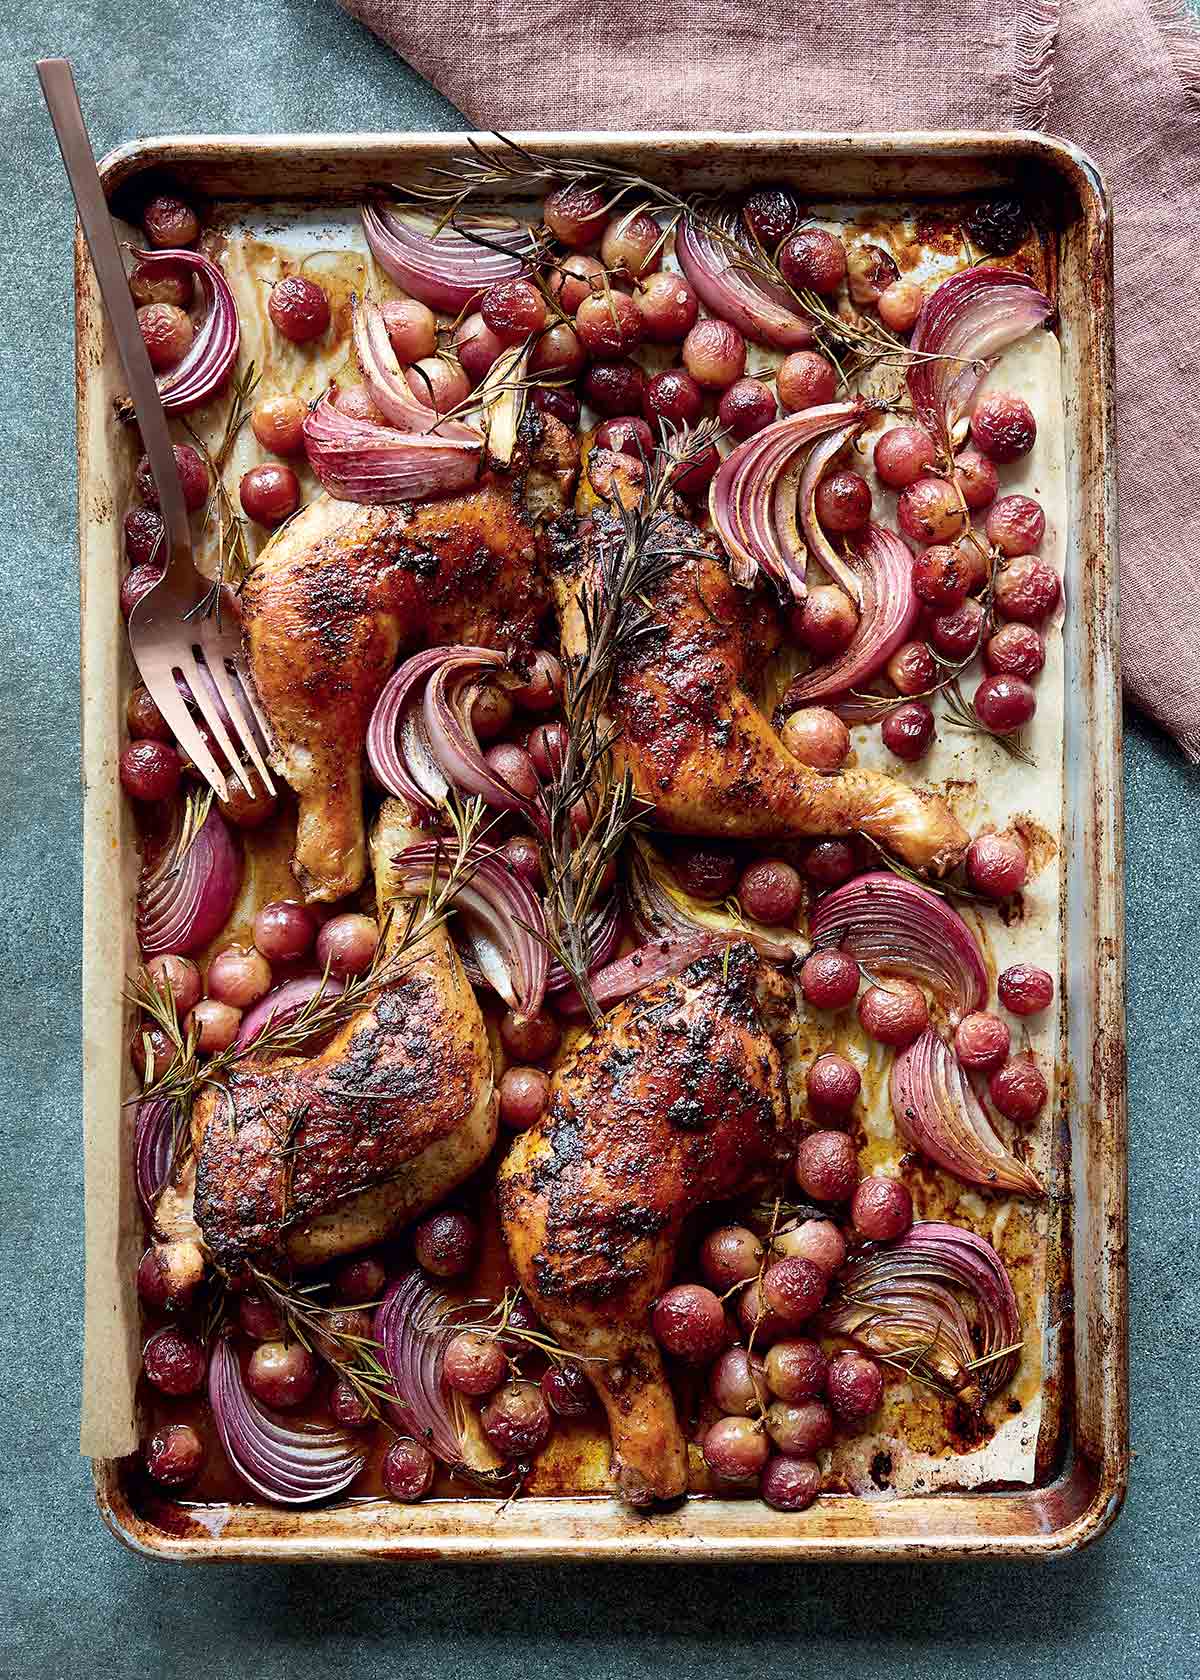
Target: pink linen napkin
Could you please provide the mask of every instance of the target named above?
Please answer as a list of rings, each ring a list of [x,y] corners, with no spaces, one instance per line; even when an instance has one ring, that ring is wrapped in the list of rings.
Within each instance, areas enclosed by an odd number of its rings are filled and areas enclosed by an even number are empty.
[[[340,0],[344,7],[386,40],[481,129],[782,129],[1043,128],[1071,139],[1100,163],[1113,193],[1116,252],[1122,664],[1128,694],[1175,736],[1189,757],[1200,762],[1200,401],[1200,35],[1170,0],[1019,0],[1015,10],[984,0],[875,0],[856,8],[809,0],[648,0],[632,6],[548,0]]]

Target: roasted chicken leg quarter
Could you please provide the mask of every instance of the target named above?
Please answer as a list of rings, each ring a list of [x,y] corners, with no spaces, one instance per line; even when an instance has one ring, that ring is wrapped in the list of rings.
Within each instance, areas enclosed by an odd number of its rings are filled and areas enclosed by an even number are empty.
[[[788,1096],[776,1040],[790,1027],[792,987],[746,945],[699,959],[680,975],[652,984],[614,1009],[555,1072],[547,1114],[518,1139],[499,1171],[498,1192],[504,1235],[514,1267],[533,1307],[564,1346],[580,1357],[609,1415],[615,1480],[625,1497],[638,1504],[679,1496],[687,1487],[687,1450],[650,1322],[651,1304],[671,1279],[683,1219],[705,1202],[738,1195],[779,1169],[793,1145]]]
[[[466,643],[519,651],[529,648],[550,600],[538,543],[539,524],[567,505],[577,464],[576,441],[557,420],[532,413],[523,424],[520,470],[488,477],[469,494],[419,505],[358,505],[319,496],[266,545],[243,590],[243,630],[249,665],[274,738],[274,764],[300,798],[294,871],[309,900],[333,901],[357,889],[366,875],[361,761],[370,715],[400,652],[417,644]]]
[[[422,936],[388,968],[405,921],[394,915],[383,954],[384,980],[318,1056],[254,1056],[238,1064],[223,1086],[207,1086],[194,1107],[193,1146],[196,1162],[195,1215],[205,1246],[223,1270],[235,1274],[248,1263],[314,1265],[375,1243],[443,1198],[483,1162],[495,1141],[497,1106],[492,1058],[478,1004],[444,924]],[[414,837],[398,800],[386,802],[371,841],[381,915],[395,898],[394,858]]]

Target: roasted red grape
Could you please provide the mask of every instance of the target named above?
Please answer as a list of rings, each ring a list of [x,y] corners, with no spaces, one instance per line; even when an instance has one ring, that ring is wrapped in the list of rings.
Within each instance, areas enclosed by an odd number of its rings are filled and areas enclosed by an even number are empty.
[[[655,1304],[652,1317],[653,1333],[660,1344],[668,1353],[692,1363],[709,1363],[726,1344],[728,1332],[722,1304],[714,1292],[698,1284],[682,1284],[666,1291]]]
[[[205,1460],[205,1450],[201,1438],[192,1426],[184,1423],[171,1423],[157,1431],[144,1445],[142,1451],[143,1462],[149,1475],[163,1487],[181,1487],[193,1482],[199,1474]]]
[[[149,201],[143,212],[142,223],[150,244],[157,249],[177,249],[192,246],[199,236],[199,223],[195,211],[183,199],[171,194],[160,194]]]
[[[769,184],[752,190],[742,205],[741,214],[749,230],[768,253],[773,253],[784,238],[792,232],[800,218],[800,205],[792,189],[782,184]]]
[[[400,300],[391,300],[381,305],[381,314],[393,352],[402,366],[407,366],[435,354],[437,347],[437,320],[428,306],[413,297]]]
[[[978,1011],[966,1015],[956,1028],[954,1041],[957,1058],[963,1067],[971,1071],[992,1071],[1006,1059],[1010,1051],[1011,1037],[1007,1024],[999,1017],[987,1011]]]
[[[714,1363],[709,1378],[709,1393],[713,1402],[722,1413],[729,1415],[754,1416],[766,1400],[766,1383],[763,1359],[739,1346],[727,1349]]]
[[[995,466],[977,450],[967,450],[955,460],[955,478],[968,509],[976,511],[988,506],[996,498],[999,481]]]
[[[537,844],[530,836],[514,835],[499,849],[507,864],[529,885],[540,885],[543,880],[541,857]]]
[[[965,528],[965,516],[956,490],[943,479],[923,476],[901,491],[897,505],[897,512],[902,531],[914,541],[925,544],[952,542],[960,536]]]
[[[490,769],[517,794],[526,798],[533,798],[537,794],[540,784],[536,767],[528,751],[512,742],[500,742],[486,750],[485,761]]]
[[[926,701],[915,699],[889,710],[882,720],[880,728],[882,740],[888,751],[905,762],[915,762],[927,751],[934,737],[935,721],[933,711]]]
[[[304,955],[312,948],[317,932],[317,920],[311,909],[297,900],[273,900],[261,907],[255,916],[253,925],[254,941],[258,950],[272,962],[292,961]]]
[[[470,1330],[455,1334],[446,1347],[443,1363],[443,1373],[446,1383],[458,1393],[479,1397],[493,1393],[504,1380],[508,1372],[508,1360],[501,1343],[493,1336]]]
[[[555,1053],[561,1040],[561,1027],[555,1016],[544,1008],[532,1016],[522,1019],[510,1010],[501,1019],[499,1030],[505,1052],[515,1062],[533,1064],[545,1061]]]
[[[828,1362],[818,1342],[811,1340],[794,1339],[777,1342],[768,1352],[765,1359],[765,1378],[770,1391],[777,1399],[793,1404],[822,1398],[826,1387]]]
[[[252,1394],[264,1404],[274,1409],[290,1409],[303,1404],[311,1394],[318,1378],[318,1365],[312,1353],[295,1340],[290,1342],[276,1341],[260,1343],[254,1350],[247,1366],[246,1383]]]
[[[579,426],[581,410],[578,398],[566,390],[537,386],[531,392],[531,400],[535,409],[545,414],[552,415],[573,431]]]
[[[299,398],[288,395],[276,395],[262,400],[253,409],[251,424],[255,438],[263,448],[278,456],[294,456],[304,452],[303,424],[308,411],[306,406]]]
[[[475,1221],[463,1212],[444,1210],[427,1215],[416,1227],[413,1237],[414,1254],[418,1264],[430,1275],[441,1278],[460,1277],[470,1270],[475,1260],[479,1245],[479,1230]]]
[[[481,313],[476,312],[467,316],[461,324],[455,337],[454,344],[462,369],[472,386],[478,386],[506,348],[503,339],[487,325]],[[417,360],[427,363],[428,358],[422,357]]]
[[[548,194],[543,206],[543,218],[550,231],[564,244],[575,250],[596,242],[604,230],[608,214],[605,195],[598,189],[579,182],[571,182]]]
[[[835,1357],[829,1366],[827,1390],[830,1407],[839,1420],[850,1425],[862,1424],[879,1409],[883,1397],[883,1378],[881,1369],[876,1362],[856,1352],[844,1352]]]
[[[859,1000],[857,1014],[863,1030],[878,1042],[897,1048],[908,1045],[923,1033],[929,1025],[928,1005],[921,989],[911,982],[901,979],[890,979],[887,985],[871,985]]]
[[[865,1240],[881,1242],[892,1241],[909,1229],[913,1220],[913,1204],[911,1194],[903,1184],[893,1178],[870,1176],[860,1181],[853,1194],[850,1206],[851,1221],[858,1232]]]
[[[804,853],[803,864],[804,873],[820,887],[832,887],[842,884],[858,872],[858,862],[853,846],[846,840],[819,840],[810,845]]]
[[[713,1289],[723,1293],[739,1283],[747,1281],[757,1275],[763,1256],[762,1244],[754,1232],[743,1226],[727,1225],[711,1231],[705,1238],[700,1250],[699,1261],[701,1270]]]
[[[887,676],[902,695],[911,696],[922,694],[932,687],[936,677],[936,666],[927,644],[918,640],[911,640],[902,644],[889,658],[886,665]]]
[[[206,983],[209,997],[243,1011],[258,1001],[270,990],[272,982],[271,966],[258,950],[235,944],[227,947],[215,955],[209,964]]]
[[[803,1459],[810,1458],[818,1451],[830,1445],[833,1438],[833,1418],[829,1407],[820,1400],[811,1399],[794,1403],[783,1400],[774,1401],[765,1414],[765,1428],[775,1446],[785,1455]]]
[[[849,953],[835,949],[815,950],[805,959],[800,971],[800,986],[806,1002],[819,1009],[841,1009],[847,1007],[857,995],[860,979],[859,965]]]
[[[634,299],[625,293],[609,288],[608,292],[590,293],[578,306],[575,316],[576,331],[588,351],[594,356],[617,357],[628,355],[641,341],[644,335],[643,316]]]
[[[539,776],[549,780],[560,771],[565,761],[569,744],[568,732],[565,725],[559,722],[551,722],[535,726],[527,737],[526,748]]]
[[[509,1460],[524,1459],[541,1448],[549,1437],[552,1427],[551,1415],[538,1385],[531,1382],[514,1380],[495,1393],[481,1412],[481,1421],[485,1435],[496,1451]]]
[[[190,513],[203,506],[208,497],[210,481],[209,471],[198,451],[190,445],[177,443],[174,447],[175,463],[186,507]],[[139,460],[135,473],[135,487],[148,506],[157,509],[159,505],[158,491],[148,457],[144,454]],[[160,554],[160,560],[166,558]]]
[[[123,526],[126,556],[134,567],[153,565],[154,575],[159,577],[165,563],[165,532],[161,514],[156,507],[135,506],[126,514]],[[204,487],[207,493],[207,476]]]
[[[781,740],[789,752],[803,763],[813,768],[828,772],[839,770],[849,755],[851,744],[848,728],[835,712],[825,707],[813,706],[799,709],[788,716],[780,731]]]
[[[635,300],[643,317],[645,337],[654,343],[676,343],[682,341],[695,323],[698,315],[699,301],[691,284],[678,273],[658,272],[649,275],[640,282],[634,293]]]
[[[428,1493],[433,1483],[436,1467],[434,1456],[425,1445],[409,1437],[399,1437],[389,1447],[381,1466],[381,1477],[386,1491],[395,1500],[406,1503],[418,1501]]]
[[[1018,963],[1004,970],[997,978],[997,995],[1002,1005],[1015,1015],[1026,1016],[1041,1012],[1049,1006],[1054,997],[1054,982],[1052,976],[1042,968],[1026,963]]]
[[[809,1260],[832,1278],[842,1267],[846,1254],[846,1243],[839,1228],[831,1220],[808,1218],[778,1233],[773,1240],[773,1253],[783,1257]]]
[[[870,520],[872,504],[870,487],[860,474],[846,470],[837,470],[824,477],[818,485],[814,499],[816,515],[823,529],[831,535],[848,535],[862,531]]]
[[[550,1083],[549,1076],[541,1069],[524,1066],[515,1066],[507,1069],[501,1079],[499,1089],[499,1117],[502,1124],[513,1130],[524,1130],[537,1122],[545,1111],[549,1101]]]
[[[876,306],[881,322],[892,332],[903,335],[911,331],[915,325],[924,303],[924,291],[918,283],[908,279],[901,278],[894,282],[881,293]]]
[[[997,572],[994,587],[994,597],[997,614],[1003,619],[1034,626],[1042,624],[1057,607],[1061,591],[1057,574],[1035,555],[1025,555],[1008,560]]]
[[[691,896],[708,903],[718,902],[728,897],[735,888],[739,872],[737,860],[732,853],[716,844],[698,841],[679,847],[672,855],[672,870],[682,890]]]
[[[1041,545],[1045,532],[1045,518],[1042,508],[1034,499],[1023,495],[1014,494],[998,499],[989,511],[986,523],[986,538],[1006,556],[1013,557],[1033,552]]]
[[[567,258],[551,272],[547,285],[550,295],[565,313],[572,316],[586,297],[603,291],[604,267],[596,258],[575,253]]]
[[[705,318],[695,323],[683,341],[682,359],[687,370],[699,386],[712,390],[725,390],[744,375],[746,360],[746,343],[740,332],[728,323],[714,318]]]
[[[406,373],[407,382],[417,401],[441,414],[447,414],[464,402],[470,393],[470,381],[464,368],[458,360],[441,355],[418,360]]]
[[[610,271],[637,280],[660,266],[664,234],[653,216],[644,211],[623,211],[612,217],[603,234],[600,253],[602,263]]]
[[[767,1308],[763,1300],[760,1282],[756,1280],[749,1283],[738,1298],[737,1313],[739,1324],[756,1349],[766,1347],[787,1333],[788,1326]]]
[[[330,1391],[329,1408],[333,1420],[344,1429],[363,1429],[371,1427],[375,1420],[365,1396],[346,1379],[339,1379]]]
[[[528,371],[533,376],[547,375],[564,380],[574,379],[586,364],[586,354],[577,334],[569,324],[560,322],[541,333],[533,345],[529,356]]]
[[[845,1133],[831,1130],[815,1131],[802,1138],[797,1151],[796,1176],[798,1184],[814,1201],[835,1203],[845,1201],[850,1197],[858,1180],[857,1156],[853,1143]]]
[[[786,412],[796,412],[833,402],[836,396],[838,385],[837,370],[827,358],[812,350],[798,350],[788,354],[777,369],[776,386],[779,402]]]
[[[176,1010],[180,1017],[186,1014],[200,998],[202,991],[200,972],[196,964],[184,957],[172,954],[156,956],[146,965],[148,975],[160,991],[165,990],[171,994]]]
[[[160,374],[177,366],[191,347],[194,336],[193,324],[188,314],[177,306],[165,303],[153,303],[137,309],[137,320],[152,368]]]
[[[647,462],[653,460],[655,448],[654,436],[646,421],[636,416],[624,416],[604,422],[596,431],[596,443],[598,447],[616,451]]]
[[[320,337],[330,325],[331,315],[328,297],[321,285],[298,274],[283,276],[272,286],[268,301],[268,313],[273,324],[283,337],[294,343],[306,343]]]
[[[1027,876],[1027,855],[1023,844],[1016,836],[988,833],[977,836],[971,843],[966,854],[967,875],[972,888],[990,898],[1003,899],[1020,890]]]
[[[895,260],[888,251],[870,242],[850,246],[846,256],[848,289],[852,302],[860,308],[877,304],[883,292],[899,278]]]
[[[855,1065],[838,1053],[828,1052],[817,1057],[808,1068],[806,1076],[806,1091],[809,1101],[813,1106],[836,1112],[848,1111],[857,1099],[861,1086],[861,1077]]]
[[[197,1003],[189,1014],[186,1025],[195,1032],[197,1048],[208,1055],[230,1048],[235,1040],[241,1023],[241,1010],[229,1004],[210,998],[204,998]]]
[[[985,621],[985,613],[979,602],[969,598],[952,611],[936,616],[929,625],[929,640],[933,647],[947,659],[965,660],[976,649]]]
[[[157,1243],[146,1250],[140,1261],[136,1277],[136,1286],[139,1297],[148,1305],[160,1311],[186,1311],[204,1278],[205,1270],[204,1256],[197,1243],[182,1238],[169,1242]]]
[[[761,1473],[759,1491],[764,1502],[773,1509],[783,1512],[798,1512],[808,1509],[820,1495],[822,1478],[819,1466],[815,1461],[778,1455],[771,1458]]]
[[[762,1471],[770,1455],[769,1441],[760,1424],[747,1417],[734,1416],[721,1418],[709,1428],[703,1439],[702,1452],[707,1466],[721,1479],[734,1482],[751,1480]]]
[[[153,802],[171,798],[178,789],[182,774],[182,761],[175,747],[153,738],[131,741],[123,750],[119,762],[119,775],[122,788],[129,798],[142,802]]]
[[[387,1273],[381,1261],[373,1256],[366,1254],[347,1259],[339,1265],[334,1275],[334,1290],[340,1300],[347,1303],[356,1304],[373,1301],[382,1295],[387,1281]]]
[[[160,1330],[150,1337],[143,1350],[143,1368],[150,1383],[161,1392],[172,1397],[180,1397],[197,1393],[204,1384],[207,1368],[205,1349],[199,1341],[177,1329],[169,1327]]]
[[[549,1366],[543,1375],[540,1386],[543,1397],[551,1412],[561,1417],[574,1417],[583,1415],[591,1408],[595,1398],[592,1386],[582,1365],[571,1360]]]
[[[1007,623],[999,628],[984,646],[984,662],[988,673],[1018,676],[1028,681],[1038,675],[1044,666],[1046,653],[1044,640],[1038,630],[1031,626],[1019,623]]]
[[[160,260],[153,262],[138,262],[130,272],[129,279],[130,290],[136,304],[140,306],[156,303],[167,303],[186,310],[193,300],[194,288],[192,271],[180,260]]]
[[[284,1322],[280,1309],[266,1296],[253,1292],[244,1292],[237,1297],[237,1312],[239,1327],[256,1342],[277,1342],[282,1340],[284,1335]]]
[[[778,259],[780,269],[787,283],[797,290],[811,290],[821,294],[835,293],[847,272],[846,250],[840,239],[823,229],[809,227],[792,234],[780,248]]]
[[[718,406],[718,417],[722,426],[736,439],[743,440],[755,434],[774,422],[778,413],[776,397],[770,386],[758,378],[743,377],[734,382],[723,395]]]
[[[921,551],[913,559],[913,586],[919,600],[926,606],[939,613],[951,611],[961,605],[968,595],[971,581],[971,571],[959,546],[934,545]]]
[[[617,360],[599,360],[589,368],[583,379],[583,395],[599,415],[610,417],[640,414],[645,392],[646,380],[642,369],[632,362]]]
[[[523,671],[524,680],[510,687],[509,692],[514,704],[526,711],[541,713],[557,708],[562,690],[562,673],[560,665],[553,655],[544,650],[537,650],[528,663],[527,671]]]
[[[1034,445],[1037,429],[1034,415],[1023,399],[1007,393],[992,393],[985,396],[977,403],[971,418],[971,436],[976,448],[993,461],[1011,463],[1028,453]]]
[[[762,1300],[767,1309],[786,1325],[795,1328],[806,1322],[821,1307],[828,1285],[828,1275],[823,1269],[804,1257],[788,1256],[769,1264],[762,1277]]]
[[[279,463],[263,463],[247,471],[240,481],[239,492],[241,504],[247,516],[269,529],[274,529],[292,515],[299,507],[300,487],[296,474],[289,466]]]
[[[794,634],[800,645],[819,659],[827,659],[843,651],[852,641],[858,626],[858,613],[854,605],[842,590],[832,585],[818,585],[810,589],[803,602],[794,610],[791,621]]]
[[[738,881],[737,896],[744,913],[753,920],[773,926],[793,923],[803,900],[803,887],[798,873],[787,863],[778,859],[762,859],[748,866]]]
[[[647,420],[653,424],[664,420],[679,428],[693,425],[700,416],[703,406],[703,395],[694,378],[682,369],[667,369],[653,377],[647,385],[643,400],[643,411]]]
[[[996,735],[1005,735],[1016,732],[1032,718],[1036,710],[1036,697],[1030,685],[1019,677],[1002,675],[984,677],[977,687],[972,702],[975,713],[983,727]]]
[[[991,1099],[1000,1114],[1017,1123],[1027,1124],[1033,1121],[1041,1111],[1048,1097],[1048,1087],[1044,1076],[1031,1056],[1021,1055],[1008,1060],[991,1075],[988,1088]]]
[[[898,425],[883,432],[875,444],[873,459],[876,472],[881,481],[892,489],[902,490],[926,476],[937,459],[937,451],[932,436],[920,427],[909,425]]]
[[[507,345],[516,344],[543,328],[547,321],[547,306],[543,296],[532,282],[519,278],[498,281],[485,291],[479,305],[484,323]]]
[[[361,975],[370,968],[377,951],[379,939],[379,925],[375,919],[364,914],[349,912],[329,919],[319,930],[316,945],[317,961],[323,972],[327,967],[331,974],[343,979]]]

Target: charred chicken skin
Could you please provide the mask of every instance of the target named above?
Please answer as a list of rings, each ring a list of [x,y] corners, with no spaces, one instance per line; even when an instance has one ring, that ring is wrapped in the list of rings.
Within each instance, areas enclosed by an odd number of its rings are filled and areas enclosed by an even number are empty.
[[[383,949],[383,981],[317,1056],[252,1057],[240,1063],[223,1086],[207,1086],[193,1109],[193,1148],[196,1161],[195,1219],[206,1247],[223,1270],[235,1274],[250,1261],[315,1265],[378,1241],[441,1200],[484,1161],[495,1140],[497,1106],[491,1053],[478,1003],[445,926],[437,926],[387,968],[404,920],[395,915]],[[399,801],[387,801],[376,824],[371,847],[381,916],[395,897],[393,858],[414,838]]]
[[[624,1496],[637,1504],[676,1497],[687,1490],[687,1453],[662,1361],[650,1329],[650,1306],[670,1280],[683,1220],[704,1203],[740,1194],[779,1169],[794,1144],[788,1099],[777,1043],[789,1030],[792,987],[745,944],[700,959],[680,975],[649,986],[613,1010],[554,1074],[549,1106],[542,1120],[519,1137],[499,1171],[498,1195],[505,1240],[519,1279],[536,1311],[564,1346],[580,1356],[607,1412],[612,1437],[614,1476]]]
[[[419,645],[460,642],[521,651],[529,648],[548,605],[548,588],[536,537],[542,514],[561,511],[573,484],[578,452],[573,436],[555,419],[531,416],[523,434],[524,465],[514,474],[489,476],[470,494],[417,506],[368,506],[318,497],[267,544],[243,591],[243,627],[249,666],[274,734],[274,764],[300,798],[294,872],[309,901],[333,901],[359,888],[367,873],[362,791],[362,756],[370,715],[401,651]]]

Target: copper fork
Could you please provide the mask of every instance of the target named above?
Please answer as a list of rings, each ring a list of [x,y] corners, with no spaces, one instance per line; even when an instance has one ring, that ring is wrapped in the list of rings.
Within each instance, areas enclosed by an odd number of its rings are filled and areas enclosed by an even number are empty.
[[[195,569],[189,523],[166,417],[137,320],[134,304],[81,110],[71,66],[64,58],[38,61],[38,73],[74,197],[155,482],[165,529],[167,556],[163,577],[138,602],[129,619],[130,646],[139,674],[180,745],[221,799],[228,798],[228,783],[180,691],[176,678],[182,678],[200,715],[248,796],[255,797],[251,774],[230,735],[235,734],[269,795],[275,791],[261,746],[269,739],[268,726],[241,660],[240,640],[227,614],[222,624],[220,593]]]

